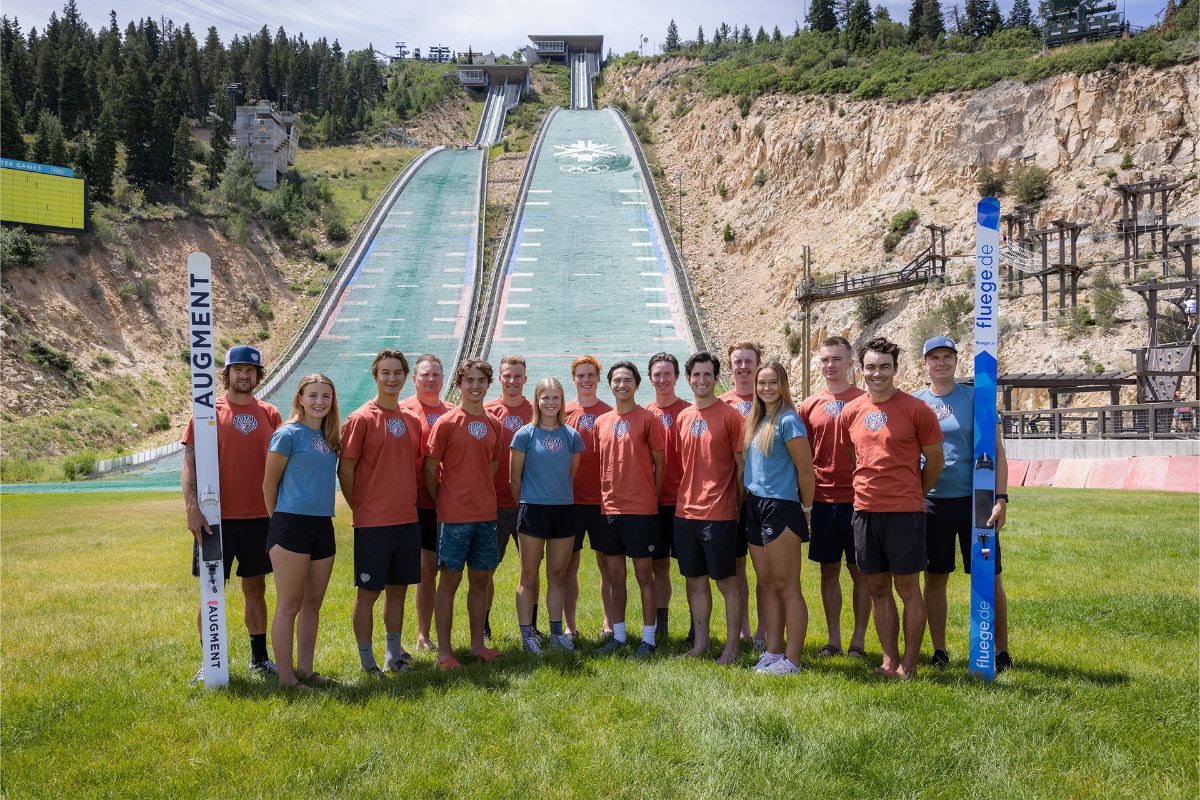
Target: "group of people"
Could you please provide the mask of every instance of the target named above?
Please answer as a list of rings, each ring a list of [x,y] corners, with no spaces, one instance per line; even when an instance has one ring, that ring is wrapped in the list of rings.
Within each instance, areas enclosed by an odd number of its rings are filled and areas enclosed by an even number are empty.
[[[864,657],[867,623],[872,614],[884,657],[877,671],[887,677],[912,678],[928,622],[936,668],[950,663],[946,645],[947,585],[958,547],[970,572],[973,390],[956,382],[957,346],[948,337],[933,337],[923,348],[930,386],[911,396],[894,385],[901,350],[886,338],[873,339],[855,354],[846,338],[825,339],[818,353],[825,389],[796,405],[783,364],[763,358],[756,342],[735,342],[725,353],[734,388],[718,397],[722,361],[710,352],[695,352],[682,367],[671,353],[657,353],[645,367],[654,401],[638,404],[643,372],[629,360],[608,366],[585,354],[571,364],[574,401],[555,377],[542,378],[526,398],[526,361],[516,354],[500,359],[500,398],[484,402],[496,374],[488,362],[470,358],[457,365],[452,379],[462,398],[457,407],[443,401],[443,364],[429,353],[414,364],[415,396],[399,399],[411,369],[402,351],[381,350],[370,365],[377,393],[341,425],[335,386],[321,373],[300,378],[286,423],[274,407],[253,397],[264,371],[259,350],[243,344],[230,349],[221,374],[225,392],[217,404],[225,578],[236,562],[244,593],[252,672],[277,673],[279,685],[310,690],[333,683],[313,666],[320,612],[335,557],[334,500],[338,485],[353,515],[355,596],[352,618],[361,667],[369,675],[412,670],[414,658],[401,643],[407,587],[415,586],[416,650],[435,650],[439,669],[461,669],[453,647],[454,603],[465,572],[470,654],[485,663],[502,657],[490,644],[495,573],[513,539],[520,563],[515,605],[522,646],[527,653],[578,648],[579,569],[585,541],[595,554],[604,624],[593,652],[649,659],[668,635],[672,558],[685,581],[690,622],[685,654],[702,658],[709,652],[713,582],[725,600],[725,639],[717,663],[735,662],[744,640],[760,653],[754,671],[780,676],[800,672],[809,616],[801,588],[802,542],[821,571],[821,595],[829,638],[817,655]],[[197,540],[211,533],[197,504],[192,428],[188,423],[183,483],[189,528]],[[1010,667],[998,538],[995,542],[997,669]],[[1007,467],[1002,448],[997,455],[997,500],[989,521],[998,532],[1005,520]],[[641,636],[627,627],[627,570],[631,562],[641,605]],[[843,652],[841,564],[850,574],[853,629]],[[274,572],[277,598],[271,632],[274,660],[267,655],[265,575]],[[386,646],[382,668],[374,655],[374,608],[381,593]],[[746,555],[756,571],[757,629],[750,628]],[[537,628],[543,562],[549,635]],[[675,395],[681,372],[695,399],[689,403]],[[616,406],[596,396],[605,379]],[[856,362],[866,389],[853,385]]]

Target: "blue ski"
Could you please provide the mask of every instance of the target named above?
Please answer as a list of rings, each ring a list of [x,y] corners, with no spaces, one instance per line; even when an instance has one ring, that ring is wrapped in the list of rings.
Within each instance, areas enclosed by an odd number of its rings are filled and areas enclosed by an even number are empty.
[[[980,678],[991,682],[995,678],[994,604],[995,563],[993,559],[995,530],[987,524],[995,503],[997,442],[996,388],[999,335],[999,241],[1000,203],[995,197],[985,197],[977,205],[975,295],[974,404],[973,530],[971,556],[970,642],[969,671]]]

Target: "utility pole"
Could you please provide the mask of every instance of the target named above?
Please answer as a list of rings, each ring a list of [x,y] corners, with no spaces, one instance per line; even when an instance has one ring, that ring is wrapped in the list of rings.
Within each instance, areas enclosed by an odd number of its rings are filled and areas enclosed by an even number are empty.
[[[805,244],[802,248],[802,284],[803,288],[802,296],[801,345],[802,371],[802,389],[803,397],[807,398],[811,393],[811,327],[810,318],[812,305],[808,297],[810,281],[810,268],[809,247]]]
[[[684,233],[683,218],[682,195],[682,186],[683,174],[682,171],[677,174],[678,188],[678,223],[680,260],[684,261]]]

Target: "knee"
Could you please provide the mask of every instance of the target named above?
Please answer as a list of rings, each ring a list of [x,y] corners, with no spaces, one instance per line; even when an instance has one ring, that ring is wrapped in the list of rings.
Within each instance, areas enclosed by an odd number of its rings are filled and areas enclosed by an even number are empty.
[[[264,575],[255,577],[242,579],[242,587],[243,595],[246,601],[265,601],[266,583]]]
[[[452,593],[457,590],[462,580],[462,573],[453,571],[448,569],[441,569],[438,581],[438,588],[439,592],[443,592]]]
[[[485,591],[491,586],[492,572],[490,571],[470,572],[468,579],[470,588],[476,591]]]

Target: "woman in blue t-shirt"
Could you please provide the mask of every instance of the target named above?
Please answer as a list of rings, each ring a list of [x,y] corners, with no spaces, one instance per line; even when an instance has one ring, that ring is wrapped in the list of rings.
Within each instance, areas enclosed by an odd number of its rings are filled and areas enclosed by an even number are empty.
[[[533,609],[539,595],[539,566],[545,551],[547,566],[547,608],[551,627],[550,644],[558,650],[575,650],[572,640],[564,635],[562,619],[566,580],[574,544],[573,503],[573,479],[585,446],[579,432],[564,424],[564,390],[556,378],[544,378],[535,387],[532,423],[517,431],[510,446],[510,483],[513,495],[519,502],[517,525],[522,572],[516,592],[517,615],[526,652],[541,653],[541,646],[533,626]]]
[[[745,429],[745,463],[744,478],[747,491],[747,539],[756,574],[764,587],[762,612],[768,648],[756,666],[756,672],[779,675],[799,673],[808,617],[800,582],[802,558],[800,545],[809,538],[808,521],[815,485],[811,450],[805,427],[796,412],[784,366],[775,360],[761,365],[756,374],[756,395]],[[783,646],[785,626],[787,634],[786,653]]]
[[[300,380],[293,400],[291,417],[271,437],[262,490],[270,518],[267,545],[273,568],[277,593],[276,611],[272,626],[272,641],[280,687],[329,686],[334,681],[312,670],[320,610],[334,564],[335,546],[333,523],[336,473],[340,440],[340,422],[335,388],[331,380],[322,374],[309,374]],[[295,663],[293,659],[293,636],[295,640]]]

